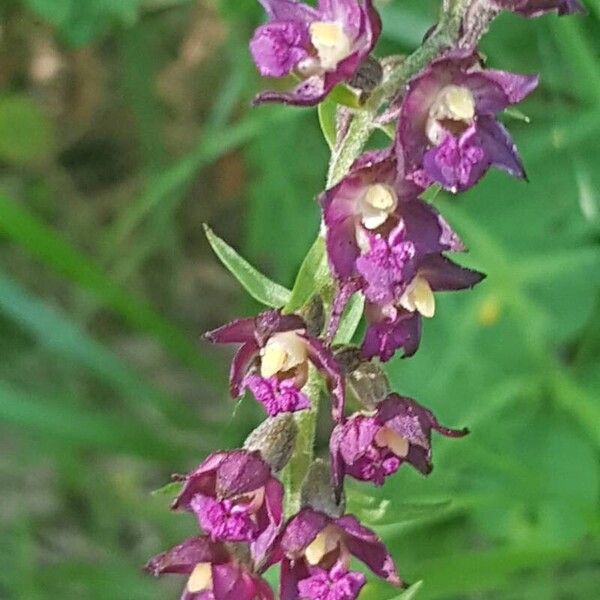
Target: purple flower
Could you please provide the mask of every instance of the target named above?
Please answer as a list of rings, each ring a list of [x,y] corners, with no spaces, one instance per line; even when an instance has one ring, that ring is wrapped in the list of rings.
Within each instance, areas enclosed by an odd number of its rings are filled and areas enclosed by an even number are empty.
[[[185,540],[182,544],[152,558],[145,567],[150,574],[157,576],[165,574],[177,574],[188,575],[188,580],[180,600],[274,600],[274,595],[268,584],[248,566],[238,561],[222,543],[213,541],[204,535]]]
[[[301,390],[307,381],[310,361],[324,376],[332,396],[332,411],[335,419],[343,410],[345,396],[342,374],[332,353],[320,340],[307,334],[305,322],[297,315],[283,315],[277,310],[268,310],[253,318],[236,320],[206,334],[209,340],[216,343],[237,343],[242,344],[232,362],[230,374],[230,386],[232,397],[239,397],[248,387],[263,405],[270,417],[283,412],[292,412],[309,408],[311,403]]]
[[[273,560],[281,560],[281,600],[296,600],[300,599],[319,600],[354,600],[365,581],[361,574],[348,570],[352,555],[365,564],[377,575],[395,585],[404,585],[396,571],[393,560],[385,546],[373,531],[365,527],[353,516],[332,517],[306,506],[288,522],[274,549]],[[330,595],[319,596],[320,591]]]
[[[525,177],[525,172],[510,135],[496,117],[498,113],[521,101],[534,90],[539,78],[533,75],[521,75],[490,69],[482,69],[477,56],[454,52],[431,63],[421,74],[411,81],[402,103],[396,143],[397,151],[405,160],[409,177],[422,188],[437,182],[452,192],[462,191],[474,185],[491,166],[500,168],[515,176]]]
[[[338,562],[329,570],[317,567],[309,567],[309,577],[298,581],[298,590],[299,594],[303,599],[310,600],[354,600],[366,582],[366,578],[362,573],[349,571],[342,563]]]
[[[464,250],[464,246],[456,234],[436,210],[418,198],[419,188],[404,179],[403,170],[396,158],[388,152],[364,156],[347,177],[334,187],[323,194],[320,199],[326,228],[326,243],[329,261],[335,277],[343,285],[347,282],[358,281],[368,301],[379,304],[391,303],[402,295],[406,286],[414,277],[419,258],[428,254]]]
[[[440,254],[431,254],[424,257],[415,265],[412,279],[407,281],[402,295],[393,302],[386,304],[367,303],[365,313],[368,325],[361,349],[363,357],[367,359],[377,356],[384,361],[389,360],[399,348],[403,349],[405,357],[412,356],[419,347],[421,332],[421,316],[431,318],[435,313],[435,298],[433,292],[465,289],[473,287],[486,276],[482,273],[461,267]]]
[[[351,79],[373,48],[381,31],[380,19],[370,0],[320,0],[317,8],[292,0],[259,0],[267,12],[269,21],[257,29],[250,43],[250,50],[260,74],[267,77],[280,77],[292,74],[303,80],[295,88],[287,92],[268,91],[258,95],[254,102],[283,102],[295,105],[316,105],[337,85]]]
[[[577,13],[585,13],[585,9],[579,0],[494,0],[495,5],[500,9],[512,11],[526,17],[538,17],[550,12],[555,12],[559,15],[567,15]]]
[[[449,437],[462,437],[468,433],[467,429],[456,430],[443,427],[431,412],[413,400],[393,393],[380,403],[373,413],[356,413],[343,423],[337,425],[332,434],[330,443],[333,476],[336,488],[340,488],[346,474],[362,481],[369,481],[376,485],[382,485],[386,477],[396,472],[403,463],[408,462],[425,475],[432,470],[431,457],[431,429]]]
[[[282,525],[283,511],[282,505],[283,495],[283,485],[272,475],[270,466],[262,459],[258,451],[234,450],[227,452],[218,452],[209,456],[193,471],[183,478],[184,485],[180,493],[173,503],[172,508],[178,510],[185,510],[194,513],[205,532],[214,540],[233,542],[250,542],[253,555],[257,561],[263,558]]]

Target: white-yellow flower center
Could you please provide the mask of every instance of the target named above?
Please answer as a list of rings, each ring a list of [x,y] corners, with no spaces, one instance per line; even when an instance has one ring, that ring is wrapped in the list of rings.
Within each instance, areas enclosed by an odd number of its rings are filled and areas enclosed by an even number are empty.
[[[190,575],[187,584],[187,590],[191,593],[198,593],[203,591],[212,589],[212,569],[210,563],[198,563]]]
[[[429,318],[434,316],[435,312],[435,298],[432,290],[428,282],[424,277],[417,275],[409,285],[401,297],[399,302],[402,307],[411,312],[417,311],[422,315]]]
[[[325,527],[307,547],[305,551],[305,556],[308,563],[313,566],[319,564],[323,557],[337,548],[341,540],[339,529],[332,525],[329,525]]]
[[[376,433],[375,440],[378,446],[389,448],[397,457],[407,457],[409,450],[409,441],[405,438],[389,428],[383,427]]]
[[[306,343],[295,331],[283,332],[274,334],[267,342],[261,353],[261,364],[260,368],[261,376],[267,378],[272,376],[278,373],[287,371],[306,362],[308,354]]]
[[[475,116],[475,102],[473,94],[467,87],[454,85],[447,85],[440,90],[436,96],[429,110],[428,118],[426,126],[426,133],[431,142],[436,144],[439,143],[442,130],[442,127],[439,122],[445,120],[459,122],[466,124],[470,124],[473,120]]]
[[[312,44],[317,52],[321,67],[326,71],[334,71],[339,63],[346,58],[352,53],[352,44],[350,39],[341,25],[335,22],[317,21],[310,24],[309,31]]]
[[[368,186],[359,201],[359,208],[362,215],[361,221],[365,228],[373,230],[385,223],[391,213],[396,209],[398,202],[397,196],[393,188],[387,185],[378,183]]]

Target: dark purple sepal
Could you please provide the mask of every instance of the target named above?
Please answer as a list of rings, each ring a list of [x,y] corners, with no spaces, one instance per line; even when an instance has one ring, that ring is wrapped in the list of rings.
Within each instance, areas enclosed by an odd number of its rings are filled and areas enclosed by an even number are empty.
[[[309,357],[311,361],[324,377],[329,392],[331,396],[331,404],[332,418],[337,421],[343,413],[345,405],[345,386],[343,373],[330,348],[326,347],[320,340],[311,336],[304,335],[300,336],[306,341]]]
[[[473,287],[485,279],[486,275],[480,272],[460,266],[441,254],[434,254],[426,257],[421,261],[418,271],[420,276],[426,279],[433,291],[455,291],[469,289]]]
[[[412,356],[418,349],[421,337],[421,316],[416,312],[410,312],[402,308],[393,308],[388,311],[382,311],[378,305],[367,305],[365,313],[367,318],[367,327],[361,349],[362,357],[367,360],[377,357],[385,362],[391,359],[398,349],[402,349],[404,358]]]
[[[212,541],[208,536],[197,536],[186,540],[180,544],[150,559],[144,568],[150,575],[159,576],[165,574],[190,574],[198,563],[224,564],[231,559],[224,543]]]

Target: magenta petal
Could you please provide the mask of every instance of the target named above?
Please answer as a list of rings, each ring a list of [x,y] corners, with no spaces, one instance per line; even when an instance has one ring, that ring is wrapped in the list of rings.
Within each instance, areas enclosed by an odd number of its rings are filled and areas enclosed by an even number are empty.
[[[198,563],[208,562],[213,563],[223,563],[229,561],[229,555],[224,545],[219,542],[213,542],[206,536],[197,536],[199,537],[190,538],[167,551],[152,558],[145,567],[146,571],[155,576],[172,573],[175,574],[190,574]]]
[[[426,151],[423,157],[423,167],[429,178],[441,184],[444,188],[454,192],[466,190],[474,185],[485,173],[489,165],[483,145],[476,136],[476,128],[472,126],[458,138],[450,134],[446,135],[442,143]]]
[[[230,497],[248,493],[264,487],[271,477],[270,467],[261,457],[258,451],[250,452],[243,450],[233,450],[228,453],[226,458],[216,471],[216,492],[218,497]]]
[[[278,21],[296,21],[307,24],[320,18],[319,12],[305,3],[294,0],[258,0],[264,8],[270,19]]]
[[[406,230],[406,238],[412,241],[418,254],[426,254],[447,251],[461,252],[465,250],[465,246],[457,234],[435,208],[420,199],[414,199],[402,203],[399,207],[399,213],[404,222]]]
[[[212,343],[244,343],[253,340],[255,327],[254,318],[244,318],[232,321],[216,329],[207,332],[203,335]]]
[[[301,597],[306,600],[355,600],[366,582],[366,578],[362,573],[349,571],[340,561],[329,570],[318,567],[310,568],[308,577],[301,579],[298,583],[298,590]]]
[[[305,25],[291,21],[284,22],[273,22],[257,28],[250,44],[250,51],[261,75],[267,77],[281,77],[290,73],[302,59],[308,55],[309,42],[307,29]]]
[[[344,377],[338,364],[330,349],[325,346],[321,341],[315,338],[307,336],[302,336],[306,341],[310,359],[317,368],[320,371],[325,375],[328,389],[331,394],[332,416],[336,422],[343,414],[345,403],[345,386]]]
[[[399,309],[396,318],[392,319],[384,317],[368,321],[368,326],[361,349],[362,356],[368,360],[377,356],[384,362],[390,360],[398,349],[403,348],[405,357],[412,356],[418,348],[421,335],[421,317],[417,312],[413,313]]]
[[[483,70],[466,76],[465,83],[474,94],[477,113],[481,115],[493,115],[502,111],[509,106],[520,102],[530,94],[538,85],[540,78],[536,75],[525,75],[490,69]]]
[[[229,563],[222,565],[212,566],[212,593],[215,600],[256,600],[257,597],[262,599],[269,600],[273,599],[272,593],[268,595],[268,586],[256,576],[251,574],[245,569],[233,563]],[[256,596],[260,593],[263,596]]]
[[[326,515],[311,508],[307,507],[300,510],[300,512],[289,521],[281,538],[281,546],[283,551],[289,556],[299,556],[326,526],[332,522],[331,518]]]
[[[261,565],[272,546],[280,530],[283,519],[283,505],[284,489],[282,484],[277,479],[271,478],[265,487],[265,501],[258,514],[259,526],[262,530],[260,534],[252,544],[251,549],[252,554],[255,564]]]
[[[230,393],[233,398],[237,398],[243,393],[244,379],[252,363],[259,353],[258,345],[254,341],[244,344],[240,347],[234,356],[231,364],[229,381],[230,383]]]
[[[471,288],[486,277],[483,273],[462,267],[442,255],[430,255],[423,260],[419,265],[419,274],[427,280],[433,291],[449,291],[466,289]]]
[[[345,515],[334,522],[345,531],[344,542],[351,554],[368,566],[376,575],[395,585],[404,585],[398,574],[392,558],[386,547],[377,535],[371,530],[365,527],[352,515]]]
[[[477,127],[477,137],[481,146],[485,149],[488,159],[491,164],[504,170],[515,177],[526,178],[525,171],[515,145],[510,135],[503,125],[491,117],[483,117],[478,120]]]
[[[284,558],[281,563],[280,580],[280,600],[299,600],[298,585],[299,581],[309,576],[309,572],[305,562],[301,560],[291,560]]]
[[[327,86],[324,77],[315,75],[306,79],[291,90],[286,92],[270,91],[260,92],[253,100],[254,105],[277,102],[294,106],[313,106],[319,103],[331,90],[335,86],[335,82]]]
[[[246,377],[244,381],[244,387],[248,387],[252,392],[255,397],[265,408],[268,415],[272,417],[284,412],[294,412],[310,408],[310,400],[301,390],[297,389],[296,385],[293,379],[288,379],[280,381],[276,376],[265,378],[255,374],[251,374]]]

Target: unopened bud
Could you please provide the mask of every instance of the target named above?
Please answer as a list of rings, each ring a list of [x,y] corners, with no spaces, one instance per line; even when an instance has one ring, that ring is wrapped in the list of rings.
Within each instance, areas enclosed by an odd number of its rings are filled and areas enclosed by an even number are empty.
[[[244,444],[245,449],[251,451],[259,451],[262,457],[271,467],[274,472],[277,472],[284,468],[290,459],[293,452],[298,431],[293,415],[290,413],[283,413],[268,418],[249,434]]]
[[[330,467],[329,464],[322,459],[316,459],[311,465],[303,482],[301,492],[301,506],[311,506],[314,510],[322,512],[332,517],[339,517],[343,515],[345,511],[345,500],[342,496],[340,503],[336,502]]]
[[[390,394],[391,390],[389,381],[383,369],[380,365],[373,362],[362,362],[358,367],[347,376],[347,380],[350,387],[357,398],[366,408],[373,409]]]
[[[348,345],[340,345],[334,348],[334,356],[340,368],[344,374],[348,375],[360,366],[362,361],[360,348]]]
[[[307,327],[307,332],[314,337],[319,337],[323,329],[325,322],[325,314],[322,297],[316,294],[300,312],[300,316],[304,319]]]
[[[349,85],[360,90],[362,95],[367,96],[381,84],[383,77],[383,69],[379,61],[375,58],[369,55],[360,65],[352,78],[349,82]]]

